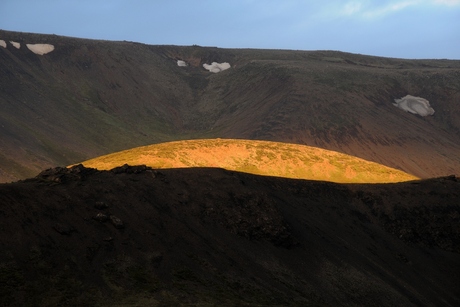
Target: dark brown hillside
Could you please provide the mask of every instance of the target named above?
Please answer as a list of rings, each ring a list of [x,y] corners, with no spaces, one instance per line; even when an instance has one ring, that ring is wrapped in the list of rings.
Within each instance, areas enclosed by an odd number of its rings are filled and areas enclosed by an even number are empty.
[[[460,302],[460,193],[459,178],[449,177],[395,184],[361,185],[348,185],[258,176],[209,168],[153,170],[143,166],[130,167],[125,166],[109,171],[98,171],[79,166],[46,170],[36,177],[25,181],[0,185],[0,306],[124,305],[147,306],[243,306],[458,306]]]
[[[177,84],[177,77],[169,73],[168,63],[145,47],[131,43],[118,43],[112,46],[106,42],[82,40],[49,36],[15,34],[10,38],[24,43],[29,42],[52,43],[56,50],[44,56],[35,55],[24,47],[18,50],[10,45],[0,51],[2,93],[0,97],[2,105],[2,152],[3,157],[26,167],[29,174],[46,165],[66,164],[87,157],[110,152],[117,148],[121,149],[132,146],[169,139],[170,134],[177,135],[176,126],[180,124],[179,107],[170,105],[172,101],[185,101],[177,96],[181,94],[168,89],[168,84]],[[5,170],[3,176],[23,177],[24,174],[15,175],[15,168]],[[10,161],[3,161],[2,169],[8,168]]]
[[[299,61],[255,61],[246,68],[254,73],[245,79],[229,77],[237,81],[228,89],[241,88],[240,92],[227,92],[222,94],[236,110],[232,115],[218,120],[218,126],[224,127],[226,136],[253,139],[266,139],[306,144],[339,151],[402,169],[410,173],[423,177],[459,172],[459,144],[457,139],[460,131],[459,104],[459,87],[451,80],[458,80],[460,73],[458,69],[441,69],[437,68],[418,70],[413,68],[409,71],[398,67],[371,67],[348,63],[335,63],[328,65],[322,61],[310,59],[303,63]],[[425,118],[404,112],[394,107],[391,103],[394,97],[402,97],[406,93],[415,93],[430,100],[437,113],[432,117]],[[241,73],[236,69],[227,73],[235,75]],[[442,82],[436,78],[446,78]],[[432,82],[439,83],[435,87]]]
[[[0,39],[7,41],[7,48],[0,47],[0,180],[7,181],[34,175],[46,167],[71,164],[114,151],[171,140],[219,137],[285,141],[331,149],[397,168],[420,177],[430,177],[458,173],[460,166],[460,62],[445,60],[409,60],[384,58],[328,51],[304,51],[225,49],[206,47],[152,46],[130,42],[98,41],[46,35],[0,31]],[[408,94],[428,99],[435,111],[434,116],[423,117],[407,113],[393,106],[393,100]],[[54,45],[56,50],[44,55],[37,55],[26,48],[25,43],[45,43]],[[201,64],[215,62],[229,62],[232,68],[216,74],[206,71]],[[176,60],[185,60],[190,66],[178,67]],[[18,50],[9,41],[20,42],[22,47]]]

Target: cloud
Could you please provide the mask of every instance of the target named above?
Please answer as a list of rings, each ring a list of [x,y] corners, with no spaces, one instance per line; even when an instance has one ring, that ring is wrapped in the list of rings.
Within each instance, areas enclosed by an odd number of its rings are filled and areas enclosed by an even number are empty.
[[[433,3],[438,4],[450,6],[460,6],[460,0],[434,0],[431,2],[435,2]]]
[[[379,2],[379,5],[372,5],[365,1],[351,1],[347,3],[342,7],[341,11],[341,15],[356,16],[362,17],[368,19],[372,19],[382,17],[389,14],[397,12],[403,10],[408,7],[413,6],[419,3],[419,0],[405,0],[403,1],[386,1],[381,4],[383,2]]]
[[[406,8],[417,4],[419,2],[417,1],[398,1],[400,2],[391,3],[385,6],[372,10],[365,12],[364,12],[363,16],[367,18],[372,18],[379,17],[402,10]]]
[[[403,0],[385,1],[375,2],[379,4],[373,5],[369,1],[361,0],[353,0],[355,1],[350,1],[341,7],[340,11],[340,15],[361,17],[367,19],[374,19],[383,17],[401,11],[410,7],[421,8],[426,8],[431,5],[440,6],[450,6],[448,7],[460,6],[460,0]]]
[[[354,1],[355,2],[350,2],[346,4],[345,5],[343,11],[342,11],[344,15],[352,15],[361,11],[362,5],[362,3]]]

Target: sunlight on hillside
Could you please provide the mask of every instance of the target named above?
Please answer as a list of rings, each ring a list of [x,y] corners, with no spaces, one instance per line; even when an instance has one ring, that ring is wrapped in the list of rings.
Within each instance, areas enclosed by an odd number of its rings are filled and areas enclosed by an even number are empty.
[[[340,153],[309,146],[275,142],[228,139],[202,139],[171,142],[139,147],[95,158],[81,163],[87,167],[96,168],[100,170],[108,170],[124,164],[135,165],[145,165],[156,168],[216,167],[255,174],[290,178],[331,181],[341,183],[384,183],[414,180],[419,179],[407,173],[372,162]]]

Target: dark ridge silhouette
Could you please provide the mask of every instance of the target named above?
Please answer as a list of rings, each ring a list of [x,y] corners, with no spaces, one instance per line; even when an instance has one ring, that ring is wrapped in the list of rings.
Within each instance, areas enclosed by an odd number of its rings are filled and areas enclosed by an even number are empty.
[[[32,179],[0,185],[0,301],[4,306],[21,305],[46,306],[80,305],[193,306],[213,305],[228,306],[256,305],[299,306],[458,306],[460,302],[460,179],[454,176],[392,184],[340,184],[260,176],[213,168],[200,168],[155,170],[144,166],[122,166],[109,171],[99,171],[78,165],[71,168],[49,168]]]

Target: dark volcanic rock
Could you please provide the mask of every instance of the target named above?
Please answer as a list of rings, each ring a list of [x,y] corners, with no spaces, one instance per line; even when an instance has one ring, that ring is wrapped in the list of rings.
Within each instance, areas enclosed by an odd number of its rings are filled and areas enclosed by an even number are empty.
[[[152,172],[152,169],[147,167],[146,165],[142,165],[132,166],[125,164],[124,165],[112,169],[111,172],[115,173],[116,174],[124,173],[129,174],[134,174],[141,173],[147,171]]]
[[[275,244],[286,247],[292,246],[293,240],[287,223],[277,208],[275,202],[266,194],[251,193],[240,195],[236,195],[230,191],[228,201],[220,201],[218,204],[214,203],[205,203],[203,210],[203,214],[210,219],[217,221],[232,232],[240,236],[253,240],[266,239]]]
[[[123,229],[125,226],[122,220],[119,218],[113,215],[110,215],[109,217],[112,224],[113,226],[114,224],[115,228],[119,229]]]
[[[460,250],[459,246],[460,184],[456,178],[450,177],[395,184],[348,185],[257,176],[211,168],[152,170],[144,166],[127,166],[104,172],[76,166],[71,168],[58,168],[46,170],[36,177],[20,182],[0,185],[0,301],[4,305],[183,305],[336,306],[458,306],[460,302]]]
[[[70,235],[73,230],[74,232],[74,229],[72,227],[59,224],[57,224],[52,228],[55,230],[59,233],[63,235]]]
[[[97,201],[94,206],[96,209],[100,209],[101,210],[109,208],[109,205],[106,203],[101,201]]]
[[[404,241],[412,243],[416,243],[431,247],[436,246],[448,251],[452,251],[460,254],[460,213],[457,205],[447,206],[440,206],[434,205],[429,207],[423,206],[412,208],[395,208],[392,213],[381,217],[383,225],[389,232],[394,234]]]
[[[100,212],[96,214],[93,218],[94,219],[97,221],[102,222],[107,222],[105,221],[109,220],[109,216],[103,213]]]
[[[41,172],[36,178],[45,181],[57,183],[62,183],[69,180],[74,180],[83,179],[87,176],[97,171],[98,170],[90,168],[86,168],[81,164],[80,164],[67,168],[63,167],[59,167],[47,169]]]

